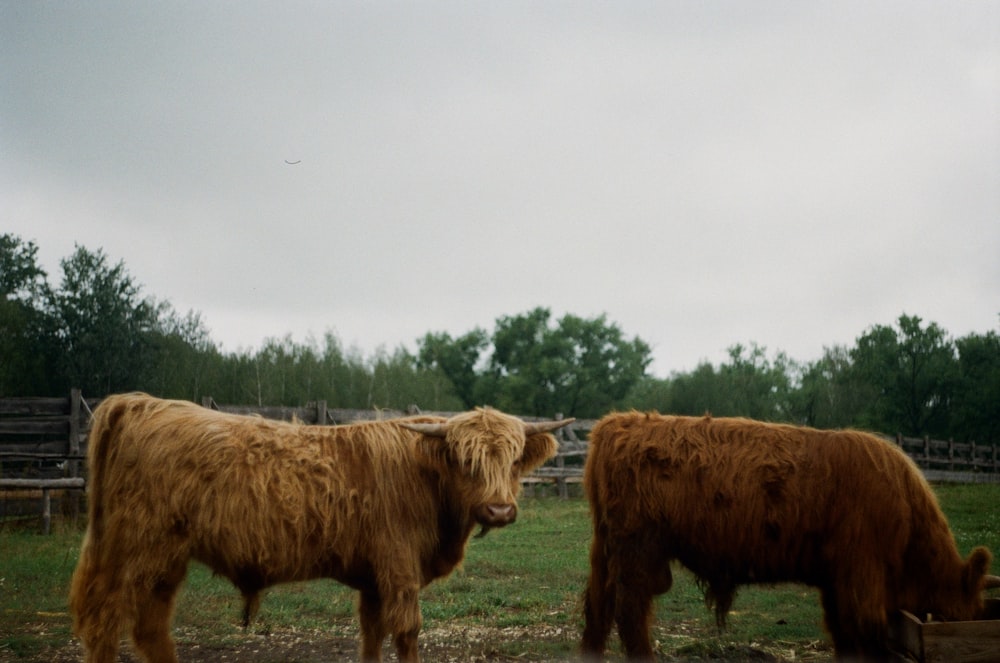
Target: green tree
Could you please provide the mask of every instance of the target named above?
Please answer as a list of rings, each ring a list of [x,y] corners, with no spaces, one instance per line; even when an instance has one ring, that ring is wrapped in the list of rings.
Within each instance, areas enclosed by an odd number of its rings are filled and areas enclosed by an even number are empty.
[[[634,409],[641,411],[658,411],[664,413],[672,413],[671,406],[673,396],[674,382],[672,378],[659,378],[650,375],[646,375],[634,385],[625,398],[623,404],[623,408]],[[673,377],[677,377],[676,373]]]
[[[726,387],[728,398],[727,408],[730,414],[744,416],[767,421],[785,421],[789,419],[791,409],[789,399],[791,380],[789,374],[791,363],[783,352],[777,353],[773,360],[768,359],[765,347],[752,343],[747,347],[737,343],[729,348],[729,363],[721,365],[719,373]]]
[[[484,330],[477,328],[453,340],[447,332],[428,333],[418,341],[417,367],[427,371],[438,372],[447,379],[452,389],[442,389],[439,381],[435,390],[435,401],[444,396],[444,391],[451,391],[460,401],[463,409],[469,409],[477,405],[477,387],[480,377],[477,369],[483,352],[489,342],[488,335]]]
[[[702,361],[691,373],[677,373],[672,376],[668,404],[665,411],[679,415],[698,416],[708,413],[719,415],[732,414],[728,410],[726,388],[721,377],[710,362]]]
[[[37,246],[31,241],[26,242],[11,234],[1,234],[0,239],[0,395],[54,395],[58,382],[54,380],[56,359],[58,355],[50,309],[51,292],[46,281],[46,273],[37,263]]]
[[[972,334],[956,341],[958,352],[958,374],[953,422],[955,437],[985,444],[1000,444],[1000,336],[992,330],[983,335]]]
[[[525,314],[499,318],[492,338],[493,350],[488,373],[480,384],[486,387],[480,391],[492,397],[501,408],[517,413],[547,416],[557,413],[585,417],[596,417],[621,404],[633,386],[642,379],[651,360],[649,346],[639,338],[626,339],[618,327],[609,323],[604,315],[588,320],[567,313],[553,329],[549,324],[550,310],[537,308]]]
[[[850,351],[845,345],[824,349],[823,357],[806,365],[802,373],[799,386],[792,396],[793,420],[802,424],[826,429],[851,427],[862,422],[861,414],[868,403],[873,402],[873,387],[859,379],[852,363]]]
[[[949,431],[949,410],[957,379],[958,368],[954,344],[935,322],[922,327],[920,317],[904,315],[898,319],[898,329],[882,325],[874,326],[861,336],[851,354],[858,377],[871,387],[874,398],[862,414],[861,424],[887,433],[899,432],[912,436],[948,437]]]
[[[744,416],[764,420],[788,420],[791,415],[791,363],[784,353],[778,352],[773,360],[768,358],[766,348],[753,343],[748,346],[738,344],[728,347],[729,360],[716,369],[710,362],[701,362],[692,373],[673,375],[671,382],[669,412],[697,416],[707,413],[717,416]]]
[[[441,376],[436,370],[420,369],[418,359],[400,346],[391,354],[382,349],[376,352],[370,362],[370,380],[367,407],[386,408],[406,410],[413,406],[423,409],[452,411],[464,409],[462,401],[451,393],[443,393],[440,388]]]
[[[111,267],[103,251],[92,252],[78,245],[73,255],[61,262],[63,273],[61,286],[54,296],[54,307],[62,353],[63,372],[67,388],[78,385],[87,395],[98,396],[136,388],[149,358],[148,333],[156,327],[155,307],[152,302],[141,297],[140,288],[125,269],[123,261]]]
[[[155,323],[146,338],[149,360],[144,368],[138,388],[165,398],[177,398],[198,402],[212,383],[212,367],[218,367],[221,361],[221,355],[212,340],[200,314],[191,311],[183,316],[179,315],[168,302],[162,302],[155,306]]]
[[[0,235],[0,296],[5,300],[13,300],[26,301],[44,294],[46,287],[46,273],[37,263],[38,248],[32,240],[26,242],[16,235],[6,233]]]
[[[323,375],[326,398],[330,407],[349,408],[358,408],[367,407],[365,396],[369,379],[364,360],[358,352],[346,352],[338,338],[332,333],[328,332],[325,337],[321,358],[321,377]]]
[[[639,338],[626,339],[618,326],[607,321],[606,314],[590,320],[569,314],[559,320],[557,331],[566,341],[569,354],[570,375],[565,385],[566,392],[564,397],[567,404],[562,411],[589,417],[601,416],[612,408],[619,407],[633,387],[644,377],[651,360],[651,347]]]

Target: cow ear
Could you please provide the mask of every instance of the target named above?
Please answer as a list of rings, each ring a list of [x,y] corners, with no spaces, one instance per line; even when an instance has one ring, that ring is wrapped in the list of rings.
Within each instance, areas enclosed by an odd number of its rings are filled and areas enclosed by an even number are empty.
[[[558,449],[558,445],[553,435],[549,433],[539,433],[526,436],[524,452],[521,459],[523,473],[528,473],[556,455]]]
[[[446,465],[449,446],[443,438],[430,435],[420,435],[416,441],[416,449],[419,456],[426,462],[436,465]]]
[[[963,589],[969,594],[975,594],[980,591],[983,579],[989,572],[992,556],[988,549],[984,547],[976,547],[971,553],[967,561],[963,570]]]

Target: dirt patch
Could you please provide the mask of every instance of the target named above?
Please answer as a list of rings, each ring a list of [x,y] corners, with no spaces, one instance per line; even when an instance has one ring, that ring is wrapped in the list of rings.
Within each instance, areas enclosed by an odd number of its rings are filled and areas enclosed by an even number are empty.
[[[579,634],[569,629],[548,625],[503,627],[456,625],[428,628],[420,634],[420,653],[423,660],[432,663],[513,663],[517,661],[564,663],[575,660]],[[295,628],[247,633],[229,641],[213,644],[196,644],[183,631],[175,632],[179,659],[185,663],[314,663],[335,661],[358,662],[358,641],[355,633],[299,631]],[[784,663],[794,661],[831,661],[830,649],[820,643],[806,649],[757,644],[737,645],[703,641],[674,649],[657,641],[662,661],[704,661],[742,663]],[[76,640],[63,647],[44,652],[33,658],[6,659],[22,663],[79,663],[84,653]],[[118,663],[141,663],[139,659],[123,641]],[[397,660],[388,640],[384,653],[386,661]],[[611,655],[610,660],[621,661],[623,657]]]
[[[569,651],[575,644],[576,637],[564,629],[550,626],[497,628],[472,626],[430,628],[422,632],[419,639],[421,659],[431,662],[453,663],[464,662],[563,661],[565,656],[546,656],[537,650],[549,647]],[[358,640],[356,634],[335,634],[285,629],[245,634],[238,640],[214,644],[196,644],[186,639],[183,633],[175,633],[178,657],[184,663],[311,663],[358,660]],[[84,653],[79,642],[75,640],[61,648],[44,652],[35,657],[15,659],[21,663],[79,663]],[[141,663],[128,644],[123,641],[118,663]],[[391,644],[387,639],[384,654],[386,661],[396,660]]]

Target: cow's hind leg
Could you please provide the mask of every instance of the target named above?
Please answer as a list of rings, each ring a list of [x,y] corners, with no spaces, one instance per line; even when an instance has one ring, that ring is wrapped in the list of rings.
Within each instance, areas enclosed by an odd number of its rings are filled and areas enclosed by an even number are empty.
[[[648,587],[627,583],[619,583],[616,591],[615,620],[621,640],[629,659],[653,660],[653,652],[650,640],[650,628],[653,594]]]
[[[124,606],[126,600],[119,572],[115,569],[102,569],[93,561],[97,554],[89,548],[89,543],[85,542],[79,563],[72,577],[69,604],[73,619],[73,630],[83,643],[85,663],[113,663],[117,658],[121,636],[125,621]]]
[[[669,555],[654,542],[648,539],[622,543],[619,557],[615,607],[615,620],[621,640],[629,659],[653,660],[654,656],[650,638],[653,598],[657,595],[668,591],[672,585]]]
[[[596,532],[591,546],[590,559],[590,574],[583,598],[583,608],[585,623],[582,639],[582,654],[585,659],[597,660],[603,656],[614,618],[616,598],[616,583],[609,569],[610,560],[607,548],[607,533],[601,528]]]
[[[177,663],[175,646],[170,633],[174,603],[177,591],[186,573],[186,564],[181,563],[163,574],[146,590],[138,592],[136,617],[132,632],[133,643],[140,654],[147,663]]]

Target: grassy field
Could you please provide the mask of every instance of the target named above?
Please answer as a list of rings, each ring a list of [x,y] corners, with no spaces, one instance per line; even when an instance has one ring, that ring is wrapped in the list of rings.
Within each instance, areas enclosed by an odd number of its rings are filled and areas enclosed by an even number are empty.
[[[573,658],[582,624],[579,602],[587,573],[589,518],[584,500],[525,497],[517,524],[471,542],[463,570],[424,589],[421,602],[425,623],[422,642],[463,643],[466,660],[564,660]],[[664,656],[683,659],[716,658],[756,658],[766,660],[830,660],[831,652],[822,630],[816,591],[795,585],[743,588],[738,595],[726,632],[719,634],[689,573],[679,570],[673,591],[659,598],[654,635]],[[65,597],[82,538],[81,529],[58,523],[51,537],[6,526],[0,531],[0,661],[72,660],[71,637]],[[279,586],[267,592],[259,615],[249,634],[238,626],[239,595],[228,582],[212,576],[204,567],[194,564],[181,593],[174,624],[177,643],[223,650],[245,643],[247,638],[294,634],[297,639],[336,637],[353,642],[357,629],[353,614],[353,593],[330,580]],[[976,544],[1000,550],[1000,485],[940,485],[936,488],[964,555]]]

